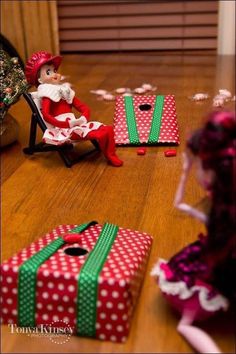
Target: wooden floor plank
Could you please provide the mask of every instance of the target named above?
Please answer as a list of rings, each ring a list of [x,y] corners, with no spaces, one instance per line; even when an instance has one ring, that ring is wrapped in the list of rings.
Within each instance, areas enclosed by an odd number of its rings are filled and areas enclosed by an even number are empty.
[[[74,337],[66,344],[59,346],[50,342],[47,338],[31,338],[24,335],[12,335],[7,325],[2,327],[2,353],[40,353],[67,352],[71,353],[146,352],[160,353],[171,352],[181,353],[192,352],[191,348],[176,331],[178,317],[167,305],[150,273],[153,266],[159,257],[168,258],[182,247],[196,239],[198,234],[205,229],[201,224],[182,214],[173,208],[173,199],[181,171],[185,139],[192,130],[200,126],[206,113],[212,109],[212,98],[220,88],[226,88],[232,91],[234,87],[234,57],[217,57],[211,53],[196,53],[153,53],[69,55],[64,57],[62,71],[73,85],[81,99],[91,107],[93,120],[100,120],[107,124],[112,124],[114,112],[114,102],[99,101],[89,91],[95,89],[105,89],[112,92],[119,87],[129,87],[134,88],[148,82],[157,87],[156,94],[175,94],[181,142],[177,150],[177,157],[165,158],[164,153],[165,147],[148,147],[146,156],[138,156],[135,147],[121,147],[117,149],[119,155],[124,161],[124,167],[115,168],[107,164],[105,158],[99,153],[90,156],[70,169],[66,168],[58,155],[53,152],[26,157],[21,150],[28,142],[30,111],[22,98],[9,112],[19,121],[20,131],[18,142],[2,150],[1,190],[2,194],[2,259],[6,259],[59,224],[77,224],[94,219],[101,223],[108,221],[129,228],[147,232],[153,236],[154,240],[146,274],[132,323],[130,336],[125,344],[118,344]],[[212,335],[224,352],[233,353],[235,342],[232,313],[228,313],[207,321],[203,326]],[[189,183],[186,198],[190,203],[196,203],[204,196],[192,175]],[[198,92],[206,92],[212,97],[208,100],[200,103],[192,102],[188,97]],[[233,109],[235,103],[229,102],[226,109]]]

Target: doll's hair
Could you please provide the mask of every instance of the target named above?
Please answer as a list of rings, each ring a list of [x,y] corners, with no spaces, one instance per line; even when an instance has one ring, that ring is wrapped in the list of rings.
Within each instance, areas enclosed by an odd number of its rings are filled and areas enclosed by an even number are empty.
[[[202,162],[203,169],[209,169],[213,171],[215,175],[211,190],[212,200],[212,204],[207,224],[207,240],[205,254],[209,262],[213,264],[213,271],[212,278],[216,286],[222,290],[229,296],[234,292],[234,297],[236,289],[235,285],[233,286],[236,269],[236,120],[234,112],[214,112],[209,115],[203,128],[196,131],[187,142],[187,147],[191,150],[193,154],[199,156]]]

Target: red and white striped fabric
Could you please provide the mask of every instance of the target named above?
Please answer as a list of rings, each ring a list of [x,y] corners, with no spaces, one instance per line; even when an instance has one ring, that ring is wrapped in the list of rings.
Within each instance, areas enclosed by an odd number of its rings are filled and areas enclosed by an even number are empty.
[[[85,117],[76,118],[72,111],[65,114],[61,114],[55,117],[59,121],[64,122],[68,120],[73,121],[77,119],[80,124],[70,128],[62,128],[56,127],[47,122],[44,118],[42,114],[41,107],[41,98],[37,90],[36,92],[30,92],[31,95],[37,108],[39,113],[47,128],[44,133],[42,138],[43,142],[48,144],[55,145],[62,145],[66,143],[72,143],[76,141],[70,138],[75,134],[79,137],[77,140],[84,139],[89,132],[99,129],[103,124],[99,122],[95,121],[89,121],[88,123]],[[47,94],[51,93],[54,99],[57,98],[57,100],[61,97],[57,94],[58,90],[49,90]],[[62,87],[64,85],[49,85],[43,84],[45,85],[39,85],[45,87],[49,86],[57,88],[57,86]],[[70,102],[74,96],[74,92],[72,89],[73,94],[68,102]],[[45,91],[41,90],[41,94]],[[58,101],[58,105],[61,103]]]

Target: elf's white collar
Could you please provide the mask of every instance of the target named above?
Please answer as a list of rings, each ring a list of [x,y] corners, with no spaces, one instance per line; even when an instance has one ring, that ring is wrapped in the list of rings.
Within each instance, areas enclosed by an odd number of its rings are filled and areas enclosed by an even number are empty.
[[[50,84],[40,84],[38,87],[38,97],[40,98],[45,97],[50,98],[53,102],[58,102],[62,99],[66,100],[69,104],[71,104],[75,95],[75,93],[70,87],[69,83],[58,84],[60,85]]]

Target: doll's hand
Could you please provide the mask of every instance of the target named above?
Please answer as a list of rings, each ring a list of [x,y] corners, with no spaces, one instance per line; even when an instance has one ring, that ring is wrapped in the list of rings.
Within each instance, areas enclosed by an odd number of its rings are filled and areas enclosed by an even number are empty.
[[[198,220],[199,220],[205,224],[207,223],[208,218],[206,214],[189,205],[185,203],[180,203],[175,205],[175,207],[179,210],[186,213],[186,214],[195,218]]]

